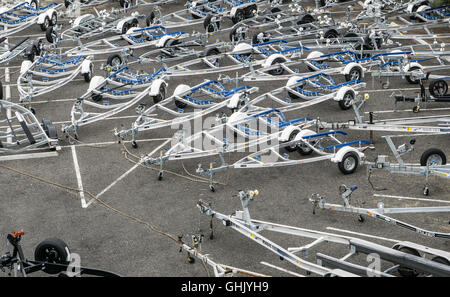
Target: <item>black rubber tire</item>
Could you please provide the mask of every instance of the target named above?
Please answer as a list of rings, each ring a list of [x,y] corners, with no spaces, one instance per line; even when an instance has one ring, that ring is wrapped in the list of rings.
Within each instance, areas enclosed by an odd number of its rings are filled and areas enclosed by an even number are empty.
[[[55,26],[57,25],[58,17],[56,12],[53,12],[52,17],[50,20],[50,26]]]
[[[32,62],[33,62],[37,54],[37,50],[35,46],[33,46],[31,51],[27,58]]]
[[[48,16],[46,16],[44,20],[44,23],[42,24],[40,24],[41,31],[44,31],[45,32],[47,28],[51,25],[50,20]]]
[[[351,108],[352,106],[351,104],[349,105],[348,106],[346,97],[351,97],[350,101],[351,100],[353,100],[355,96],[354,92],[351,90],[347,90],[347,91],[344,95],[342,100],[338,101],[339,107],[343,110],[347,110]]]
[[[113,63],[114,60],[117,59],[120,61],[120,65],[123,65],[123,61],[120,55],[116,54],[112,54],[114,55],[110,55],[107,60],[107,65],[112,66],[114,66]]]
[[[233,24],[236,24],[245,19],[245,14],[243,10],[242,9],[238,9],[236,12],[234,17],[232,17]]]
[[[436,257],[432,258],[432,261],[442,264],[450,266],[450,261],[447,259],[443,257],[439,256],[434,256]]]
[[[299,132],[298,130],[291,132],[291,134],[290,134],[287,142],[289,142],[293,140]],[[285,146],[287,147],[284,147],[286,151],[291,152],[293,152],[297,150],[297,146],[296,146],[293,148],[289,146]]]
[[[120,0],[120,5],[123,9],[124,8],[126,7],[125,4],[126,6],[127,4],[127,9],[131,4],[130,0]]]
[[[357,79],[355,80],[361,80],[362,78],[362,71],[360,67],[355,66],[350,69],[349,74],[345,74],[345,78],[347,82],[352,80],[352,74],[353,72],[357,72]]]
[[[230,41],[234,42],[233,41],[235,40],[236,36],[235,37],[236,33],[236,32],[239,27],[240,26],[238,26],[234,27],[230,32],[229,35]],[[245,36],[245,32],[242,37],[243,39],[247,38]]]
[[[359,163],[359,159],[357,155],[354,151],[349,151],[351,152],[348,152],[343,156],[342,161],[338,163],[338,167],[341,172],[345,175],[351,174],[355,172],[357,168]],[[354,167],[351,169],[346,169],[344,165],[344,161],[345,162],[347,158],[353,158],[355,163]]]
[[[54,42],[53,35],[52,36],[54,28],[55,27],[51,26],[46,29],[46,39],[49,43],[53,43]]]
[[[30,2],[30,6],[33,7],[32,3],[33,5],[33,2],[36,9],[40,7],[39,6],[37,2],[37,0],[33,0]]]
[[[324,33],[324,37],[325,39],[338,38],[339,36],[338,32],[336,30],[332,29],[329,30]]]
[[[3,86],[1,80],[0,83],[0,100],[3,100]]]
[[[439,155],[442,160],[442,164],[439,165],[445,165],[446,163],[446,157],[445,153],[441,150],[436,148],[429,148],[431,149],[427,149],[421,156],[420,161],[421,166],[427,166],[427,164],[428,160],[431,155]]]
[[[431,82],[429,86],[429,91],[432,96],[437,97],[444,96],[447,94],[448,90],[448,85],[446,81],[441,79],[439,79]]]
[[[258,40],[258,35],[261,33],[263,33],[264,34],[262,42],[268,42],[269,40],[270,42],[270,38],[263,32],[262,32],[258,33],[257,33],[252,36],[252,45],[256,44],[261,43],[261,41]]]
[[[65,8],[68,8],[72,3],[73,2],[69,0],[65,0],[64,2],[65,6]]]
[[[138,149],[138,145],[136,141],[134,140],[131,141],[131,146],[136,149],[137,147]]]
[[[278,75],[283,75],[285,70],[283,70],[285,69],[281,67],[278,69],[269,70],[268,73],[275,76]],[[275,59],[274,60],[271,65],[271,66],[278,63],[282,63],[285,62],[285,59],[279,57]]]
[[[93,64],[90,64],[90,69],[88,73],[84,73],[83,75],[85,82],[89,83],[91,80],[93,76]]]
[[[205,51],[204,55],[205,57],[208,56],[212,56],[220,54],[220,50],[219,49],[215,47],[210,47],[212,48],[207,48]]]
[[[300,97],[293,93],[289,91],[288,92],[288,96],[292,99],[299,99]]]
[[[419,82],[419,80],[414,80],[410,77],[412,76],[405,76],[406,81],[410,84],[418,84]],[[420,70],[421,68],[417,66],[414,66],[410,68],[409,71]]]
[[[399,274],[404,277],[415,277],[419,275],[415,270],[405,267],[400,266],[397,271],[398,271]],[[406,247],[402,247],[398,250],[400,251],[409,254],[414,255],[420,257],[420,255],[418,251],[412,248]]]
[[[128,30],[129,30],[130,26],[128,23],[124,23],[122,29],[122,36],[124,33],[125,35]]]
[[[211,20],[213,16],[214,15],[208,14],[204,20],[203,25],[207,32],[209,32],[210,33],[215,31],[211,30],[210,31],[210,27],[212,28],[211,24]],[[220,22],[216,22],[216,25],[219,30],[220,30]]]
[[[146,23],[148,27],[152,25],[154,23],[155,17],[156,17],[154,12],[152,11],[146,18]]]
[[[275,7],[271,9],[271,13],[273,14],[276,13],[281,12],[281,9],[277,7]]]
[[[257,8],[256,4],[254,4],[249,6],[244,9],[245,18],[248,19],[246,18],[251,18],[255,16],[256,15],[252,12],[255,10],[257,15]]]
[[[34,255],[35,261],[51,263],[68,265],[70,262],[66,260],[70,256],[68,247],[66,243],[60,239],[56,238],[50,238],[41,242],[35,249]],[[56,274],[66,269],[49,268],[47,267],[42,270],[49,274]]]
[[[161,101],[165,99],[166,90],[164,84],[162,84],[159,89],[159,94],[155,96],[153,96],[153,100],[154,104],[156,104]]]
[[[303,15],[299,21],[298,20],[297,25],[301,25],[311,23],[315,21],[314,17],[312,15],[308,14],[304,15]]]
[[[345,38],[358,37],[358,34],[353,32],[347,32],[343,37]],[[343,41],[343,43],[347,43],[356,42],[360,40],[358,39],[354,39],[356,40],[349,40]]]

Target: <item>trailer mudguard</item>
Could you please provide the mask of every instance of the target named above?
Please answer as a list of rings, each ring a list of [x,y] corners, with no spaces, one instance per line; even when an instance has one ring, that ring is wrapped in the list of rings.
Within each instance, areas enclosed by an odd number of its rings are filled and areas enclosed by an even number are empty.
[[[163,85],[165,87],[167,87],[167,83],[162,79],[157,79],[153,81],[151,87],[149,94],[149,96],[157,96],[159,94],[160,86]]]
[[[350,146],[346,146],[341,148],[340,148],[334,156],[330,160],[331,162],[338,163],[342,161],[345,154],[349,152],[355,152],[358,157],[359,161],[364,157],[364,154],[360,152],[355,148]]]
[[[21,65],[20,72],[21,76],[24,72],[25,73],[31,68],[32,64],[34,63],[28,60],[24,60]]]
[[[183,84],[179,84],[175,89],[173,93],[173,96],[183,96],[187,94],[191,89],[192,88],[187,85]]]
[[[239,43],[233,48],[232,53],[235,54],[247,54],[252,52],[253,51],[253,47],[250,45],[246,43]]]
[[[273,54],[266,58],[266,59],[262,65],[263,68],[271,66],[273,62],[275,59],[279,58],[283,59],[283,62],[285,62],[287,61],[286,57],[281,54]]]
[[[94,76],[91,80],[89,84],[88,92],[98,88],[100,86],[106,82],[105,78],[101,76]]]
[[[234,94],[233,94],[229,101],[227,105],[227,108],[231,109],[235,109],[236,108],[240,105],[241,94],[240,93],[236,93]]]
[[[349,90],[353,92],[354,93],[354,97],[356,97],[356,93],[355,90],[348,86],[343,86],[345,87],[340,88],[337,93],[335,97],[334,98],[335,101],[339,101],[343,100],[345,93]]]
[[[288,141],[291,134],[295,131],[300,131],[300,128],[296,126],[291,126],[293,125],[289,126],[288,126],[284,129],[279,137],[279,142],[286,142]]]
[[[166,43],[169,39],[173,39],[173,37],[169,35],[164,35],[166,36],[163,36],[159,39],[158,40],[156,44],[156,47],[163,48]]]
[[[93,18],[95,18],[95,16],[91,14],[85,14],[80,16],[75,19],[72,25],[72,28],[79,26],[81,23]]]
[[[410,71],[408,70],[415,66],[420,68],[423,72],[423,66],[417,62],[412,62],[408,64],[404,67],[404,71]]]
[[[297,84],[297,81],[301,79],[303,77],[297,76],[292,76],[294,77],[290,77],[286,84],[287,87],[291,87]]]
[[[319,51],[312,51],[312,52],[308,54],[306,58],[307,60],[310,59],[314,59],[319,57],[323,55],[323,53]]]
[[[363,76],[364,78],[364,74],[365,68],[364,68],[359,64],[355,62],[352,62],[348,64],[344,67],[344,69],[342,73],[345,74],[349,74],[351,69],[354,67],[358,67],[361,71],[362,78]]]
[[[83,61],[81,67],[81,74],[85,74],[90,72],[92,62],[90,61],[92,60],[87,59]]]

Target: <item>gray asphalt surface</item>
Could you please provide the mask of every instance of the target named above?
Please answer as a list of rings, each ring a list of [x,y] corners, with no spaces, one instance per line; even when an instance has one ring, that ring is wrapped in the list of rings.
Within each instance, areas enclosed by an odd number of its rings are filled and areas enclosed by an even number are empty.
[[[209,240],[209,219],[199,214],[195,203],[200,199],[212,202],[214,209],[228,215],[240,209],[239,198],[232,198],[240,189],[258,189],[260,194],[251,204],[250,213],[254,219],[323,231],[330,227],[401,241],[409,241],[448,251],[450,247],[448,240],[430,238],[369,218],[361,223],[356,215],[319,210],[313,215],[309,197],[314,193],[326,194],[329,202],[341,203],[338,193],[338,185],[359,185],[353,197],[365,202],[365,207],[375,207],[379,201],[387,207],[448,206],[444,203],[376,197],[376,194],[421,198],[425,180],[422,176],[396,175],[380,172],[373,174],[372,181],[378,187],[387,187],[384,191],[374,191],[367,181],[365,167],[361,166],[354,174],[343,176],[334,163],[326,161],[306,165],[260,169],[239,169],[217,175],[215,179],[227,185],[217,185],[215,193],[210,192],[207,184],[192,181],[166,172],[162,181],[157,180],[157,171],[139,167],[102,195],[101,199],[115,209],[148,222],[167,233],[184,236],[197,233],[206,235],[201,250],[217,262],[274,276],[288,275],[259,263],[263,261],[305,274],[261,246],[215,221],[215,239]],[[175,242],[95,202],[82,209],[80,194],[67,191],[13,172],[1,169],[0,174],[1,201],[0,214],[0,237],[19,229],[25,229],[22,244],[27,257],[32,258],[35,246],[47,237],[63,238],[73,252],[80,254],[82,265],[104,269],[126,276],[207,276],[202,264],[187,264],[185,253],[179,253],[179,247]],[[69,187],[78,187],[71,148],[76,150],[83,188],[93,194],[98,194],[134,165],[124,157],[121,144],[93,147],[84,144],[115,141],[112,130],[116,127],[130,127],[135,118],[109,119],[80,129],[80,142],[73,145],[59,132],[62,148],[57,157],[2,162],[2,164]],[[37,103],[33,104],[38,118],[48,117],[54,122],[68,121],[71,108],[75,99],[86,91],[88,85],[80,77],[68,85],[36,99]],[[418,87],[398,78],[392,79],[390,88],[385,91],[377,81],[373,86],[371,76],[366,74],[367,92],[371,97],[364,106],[363,111],[393,110],[393,99],[388,97],[396,89],[408,89],[405,94],[414,95]],[[308,116],[329,121],[347,121],[354,117],[352,110],[342,111],[336,102],[327,102],[287,115],[294,117]],[[450,232],[449,213],[396,215],[394,217],[432,231]],[[139,148],[134,150],[127,141],[124,146],[137,155],[151,152],[163,142],[157,139],[171,137],[175,130],[161,129],[138,135]],[[417,138],[416,149],[404,158],[406,162],[418,163],[421,154],[429,147],[439,148],[448,154],[449,136],[422,136]],[[445,179],[431,178],[429,199],[450,201],[450,185]],[[287,248],[306,244],[311,240],[266,232],[267,237]],[[387,154],[394,159],[380,133],[374,133],[375,149],[367,151],[367,159],[372,160],[379,154]],[[332,256],[341,257],[347,253],[347,247],[333,244],[326,244],[315,250]],[[204,80],[218,77],[199,77],[170,79],[168,95],[181,83],[193,85]],[[194,174],[198,162],[207,165],[218,157],[184,161],[185,168]],[[260,87],[259,94],[280,87],[284,82],[275,81],[251,84]],[[35,26],[10,38],[10,42],[20,40],[20,36],[43,33]],[[170,162],[164,169],[185,175],[181,162]],[[100,65],[106,61],[107,55],[95,56],[95,75],[102,75]],[[368,133],[349,131],[348,140],[369,139]],[[378,115],[391,118],[413,116],[410,111]],[[162,8],[166,13],[184,8],[181,4],[170,4]],[[14,61],[9,66],[11,72],[18,70],[21,61]],[[152,72],[159,65],[140,65],[145,71]],[[14,84],[11,88],[13,102],[19,102]],[[392,242],[372,238],[377,243],[392,247]],[[409,141],[410,137],[395,138],[396,145]],[[428,108],[447,108],[445,103],[430,104]],[[135,116],[134,107],[119,116]],[[181,28],[187,32],[204,30],[200,26],[193,28]],[[432,113],[424,111],[418,115],[445,114],[446,110]],[[411,110],[412,104],[400,104],[401,109]],[[354,261],[365,264],[365,258],[360,256]],[[10,76],[13,84],[17,79],[17,73]],[[151,9],[145,8],[140,11],[146,15]],[[5,67],[1,66],[0,75],[4,75]],[[72,99],[67,101],[51,102],[59,99]],[[313,254],[308,260],[316,262]],[[0,244],[0,253],[5,248]]]

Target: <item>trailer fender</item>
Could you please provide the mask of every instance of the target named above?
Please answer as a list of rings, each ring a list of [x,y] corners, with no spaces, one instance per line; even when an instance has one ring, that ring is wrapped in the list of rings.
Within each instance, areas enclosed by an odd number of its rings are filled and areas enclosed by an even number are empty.
[[[169,35],[166,35],[162,37],[157,41],[156,47],[163,48],[166,43],[169,39],[173,39],[174,38]]]
[[[278,58],[284,59],[283,60],[283,62],[285,62],[288,60],[281,54],[275,54],[271,55],[267,58],[266,59],[262,65],[262,67],[267,67],[271,66],[274,60]]]
[[[236,93],[234,94],[233,94],[229,101],[227,105],[227,108],[232,109],[237,109],[240,104],[241,93]]]
[[[229,125],[233,126],[235,124],[233,123],[238,123],[245,119],[247,117],[247,113],[238,111],[236,112],[235,112],[229,116],[227,121],[227,125]]]
[[[183,84],[179,84],[175,89],[173,93],[173,96],[183,96],[187,94],[191,89],[191,87],[187,85]]]
[[[303,77],[297,76],[292,76],[294,77],[290,77],[286,84],[286,87],[291,87],[296,85],[298,80],[299,80]]]
[[[361,76],[364,77],[364,72],[366,69],[364,68],[359,64],[355,62],[352,62],[348,64],[344,67],[344,69],[342,73],[348,75],[353,67],[358,67],[361,71]]]
[[[408,13],[412,13],[415,11],[413,11],[416,5],[413,3],[409,3],[406,9],[406,12]]]
[[[79,26],[81,23],[87,21],[87,20],[95,18],[95,16],[91,14],[85,14],[80,16],[75,19],[72,25],[72,28]]]
[[[52,8],[43,13],[38,16],[37,24],[44,24],[45,18],[47,17],[51,20],[53,13],[56,13],[56,10]]]
[[[312,51],[312,52],[308,54],[306,58],[307,60],[310,59],[314,59],[319,57],[323,55],[323,53],[319,51]]]
[[[348,86],[343,86],[345,87],[340,88],[337,93],[335,97],[334,98],[335,101],[339,101],[343,100],[345,93],[350,90],[351,91],[354,93],[354,97],[356,97],[356,93],[355,90]]]
[[[104,77],[100,76],[94,76],[91,80],[89,84],[88,92],[98,88],[100,86],[106,81]]]
[[[91,64],[92,64],[91,60],[87,59],[83,61],[81,65],[81,74],[89,73],[91,69]]]
[[[129,29],[128,30],[126,33],[128,35],[134,33],[134,30],[141,29],[138,27],[133,27]]]
[[[300,131],[300,128],[296,126],[289,126],[284,129],[279,137],[279,142],[287,142],[289,140],[289,136],[295,131]]]
[[[411,69],[413,67],[419,67],[423,72],[423,66],[417,62],[412,62],[408,64],[404,67],[404,71],[409,71],[409,69]]]
[[[20,71],[20,75],[22,75],[22,74],[27,72],[31,67],[32,65],[34,63],[28,60],[24,60],[21,65]]]
[[[252,52],[253,51],[253,47],[250,45],[246,43],[239,43],[233,48],[232,53],[239,54],[247,54]]]
[[[233,18],[233,16],[234,18],[237,11],[240,7],[236,6],[234,7],[230,10],[229,17]]]
[[[364,156],[364,154],[360,152],[355,148],[350,146],[346,146],[341,148],[337,151],[337,153],[329,160],[334,163],[338,163],[342,161],[345,154],[346,154],[349,152],[355,152],[358,157],[358,161],[362,161],[361,160]]]
[[[167,87],[167,83],[162,79],[157,79],[153,81],[151,87],[149,94],[149,96],[155,96],[159,95],[159,91],[162,84],[165,87]]]
[[[426,5],[422,5],[417,9],[417,13],[423,12],[424,11],[430,8],[430,6]]]
[[[130,16],[126,18],[125,18],[118,22],[116,28],[118,32],[122,32],[122,30],[123,26],[131,21],[135,18],[134,16]]]

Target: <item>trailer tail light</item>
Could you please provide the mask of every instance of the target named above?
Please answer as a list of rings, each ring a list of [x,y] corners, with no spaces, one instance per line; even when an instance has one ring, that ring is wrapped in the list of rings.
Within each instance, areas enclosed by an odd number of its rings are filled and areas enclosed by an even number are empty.
[[[22,229],[18,232],[12,232],[13,237],[16,238],[19,236],[23,236],[24,234],[24,230]]]

